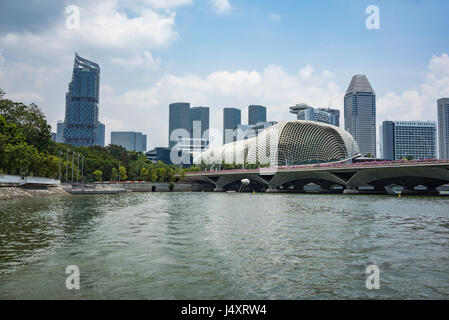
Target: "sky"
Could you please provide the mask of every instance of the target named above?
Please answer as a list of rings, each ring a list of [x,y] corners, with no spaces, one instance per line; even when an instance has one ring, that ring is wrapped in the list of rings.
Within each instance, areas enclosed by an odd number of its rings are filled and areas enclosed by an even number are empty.
[[[294,120],[295,116],[289,113],[289,106],[304,102],[315,107],[331,107],[343,110],[343,97],[353,75],[366,74],[376,93],[377,103],[377,125],[386,120],[436,120],[436,99],[449,96],[449,60],[448,21],[449,2],[445,0],[318,0],[314,1],[282,0],[275,1],[209,0],[1,0],[0,5],[0,86],[9,98],[26,103],[34,102],[42,108],[55,132],[57,120],[64,120],[65,96],[71,76],[75,52],[101,66],[100,120],[106,124],[106,143],[110,142],[110,131],[140,131],[148,134],[148,148],[168,145],[168,104],[174,102],[190,102],[192,106],[207,106],[211,108],[211,127],[222,131],[222,111],[224,107],[242,108],[242,122],[247,124],[247,105],[260,104],[268,107],[268,121]],[[365,10],[373,4],[379,8],[379,29],[368,29],[365,21],[372,15]],[[79,8],[79,28],[73,28],[72,10],[66,11],[70,5]]]

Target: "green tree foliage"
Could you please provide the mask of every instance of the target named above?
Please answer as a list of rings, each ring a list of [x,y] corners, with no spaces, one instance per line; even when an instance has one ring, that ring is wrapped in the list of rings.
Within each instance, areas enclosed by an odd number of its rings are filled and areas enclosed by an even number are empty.
[[[124,166],[120,166],[119,169],[119,180],[122,181],[126,181],[127,179],[127,171],[125,167]]]
[[[118,170],[116,168],[112,168],[111,175],[111,181],[117,181],[118,179]]]
[[[95,170],[93,173],[94,176],[96,181],[102,181],[102,177],[103,173],[101,170]]]

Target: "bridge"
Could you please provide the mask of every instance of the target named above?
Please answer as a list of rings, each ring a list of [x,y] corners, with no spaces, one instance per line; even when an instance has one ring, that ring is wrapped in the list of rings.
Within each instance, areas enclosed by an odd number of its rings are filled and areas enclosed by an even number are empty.
[[[271,192],[305,192],[309,190],[320,192],[365,193],[371,193],[384,194],[388,193],[417,194],[437,194],[443,185],[449,184],[449,161],[435,160],[425,160],[409,161],[402,160],[398,161],[363,162],[357,163],[332,163],[296,166],[287,166],[253,169],[190,172],[185,176],[185,181],[200,184],[204,190],[224,191],[237,190],[241,187],[241,179],[250,179],[250,184],[246,187],[246,191]]]

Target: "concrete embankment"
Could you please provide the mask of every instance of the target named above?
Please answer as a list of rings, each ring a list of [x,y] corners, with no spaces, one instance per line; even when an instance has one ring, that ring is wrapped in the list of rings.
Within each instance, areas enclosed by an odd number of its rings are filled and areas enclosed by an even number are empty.
[[[33,188],[33,189],[18,187],[0,187],[0,200],[5,200],[26,199],[33,198],[50,196],[55,195],[68,195],[61,187],[55,186],[57,187],[39,188]]]

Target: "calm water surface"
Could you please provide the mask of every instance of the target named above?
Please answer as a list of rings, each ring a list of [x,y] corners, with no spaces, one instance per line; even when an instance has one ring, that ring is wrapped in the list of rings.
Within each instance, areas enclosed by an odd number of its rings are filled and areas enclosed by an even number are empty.
[[[132,299],[329,299],[389,298],[449,299],[449,197],[408,197],[348,195],[186,193],[133,193],[107,196],[72,196],[0,202],[0,299]],[[66,267],[70,265],[78,265],[81,275],[81,290],[71,292],[65,288]],[[381,269],[380,290],[367,290],[365,268],[373,263]]]

